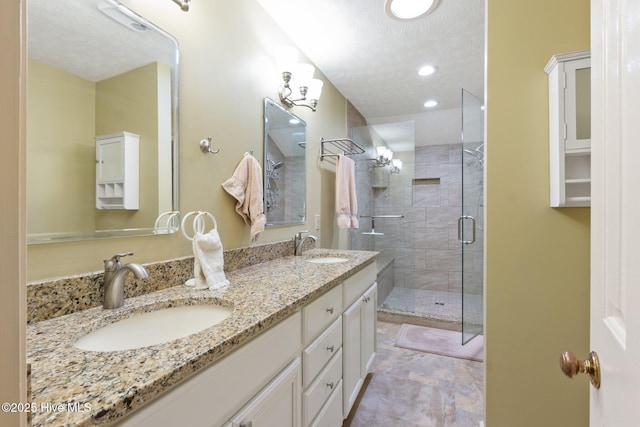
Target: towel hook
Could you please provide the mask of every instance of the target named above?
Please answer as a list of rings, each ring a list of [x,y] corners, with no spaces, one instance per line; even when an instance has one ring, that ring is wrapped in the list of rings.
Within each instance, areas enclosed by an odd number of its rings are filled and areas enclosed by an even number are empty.
[[[217,148],[213,150],[211,148],[212,137],[207,137],[206,139],[202,139],[199,144],[202,152],[205,153],[217,154],[220,150],[220,148]]]

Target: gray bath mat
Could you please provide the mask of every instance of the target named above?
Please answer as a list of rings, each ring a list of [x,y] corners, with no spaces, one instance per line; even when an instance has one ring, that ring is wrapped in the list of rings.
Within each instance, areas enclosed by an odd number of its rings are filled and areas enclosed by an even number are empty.
[[[408,349],[452,357],[477,361],[483,361],[484,345],[484,337],[481,335],[474,338],[465,345],[461,345],[461,332],[452,331],[406,324],[402,324],[395,341],[395,346]]]

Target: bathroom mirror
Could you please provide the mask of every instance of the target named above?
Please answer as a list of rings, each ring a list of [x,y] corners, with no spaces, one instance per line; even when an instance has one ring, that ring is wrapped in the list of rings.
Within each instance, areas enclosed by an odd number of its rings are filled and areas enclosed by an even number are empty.
[[[273,226],[295,224],[305,223],[306,185],[306,124],[303,120],[292,114],[267,97],[264,103],[264,193],[266,221],[266,226]]]
[[[177,120],[178,45],[174,37],[114,0],[28,0],[27,163],[27,243],[32,244],[76,240],[171,233],[177,230],[178,219]],[[127,209],[117,203],[97,203],[112,195],[103,189],[118,192],[118,182],[97,186],[96,173],[97,167],[96,138],[123,132],[140,136],[132,168],[137,174],[138,203]]]

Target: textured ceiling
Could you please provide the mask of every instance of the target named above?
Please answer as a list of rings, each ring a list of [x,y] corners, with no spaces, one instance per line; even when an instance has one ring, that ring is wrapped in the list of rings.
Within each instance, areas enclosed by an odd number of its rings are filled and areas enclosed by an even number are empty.
[[[257,0],[282,28],[296,43],[299,48],[367,119],[377,119],[425,112],[424,102],[429,98],[439,101],[438,109],[460,108],[462,87],[483,98],[484,76],[484,0],[441,0],[440,5],[431,15],[417,21],[401,22],[389,18],[384,11],[384,0]],[[426,77],[417,76],[418,69],[425,64],[435,65],[440,69],[436,74]]]
[[[442,0],[434,13],[418,21],[400,22],[389,18],[384,11],[384,0],[257,0],[292,39],[302,51],[371,123],[383,124],[387,121],[402,121],[398,126],[377,126],[376,130],[391,145],[397,143],[400,151],[408,143],[428,144],[452,139],[449,135],[442,138],[427,138],[440,131],[437,123],[442,121],[445,110],[461,108],[461,89],[466,89],[482,99],[484,90],[484,0]],[[170,64],[175,60],[173,42],[165,38],[155,39],[153,32],[137,33],[107,17],[98,8],[115,4],[111,0],[28,0],[28,51],[31,58],[96,82],[156,60]],[[439,67],[437,74],[426,77],[417,76],[418,69],[426,63]],[[425,113],[435,119],[413,124],[410,116]],[[426,99],[439,100],[439,106],[428,111],[422,106]],[[449,131],[457,136],[459,126]]]
[[[28,53],[30,58],[94,82],[100,81],[152,62],[158,61],[171,66],[176,62],[176,43],[162,33],[151,31],[137,32],[130,29],[101,12],[99,8],[113,8],[116,3],[108,0],[28,0]],[[151,26],[145,19],[139,17],[138,21]]]

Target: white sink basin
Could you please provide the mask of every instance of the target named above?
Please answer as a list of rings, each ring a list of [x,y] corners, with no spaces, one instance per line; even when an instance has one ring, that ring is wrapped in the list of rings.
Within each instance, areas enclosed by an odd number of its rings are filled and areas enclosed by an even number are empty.
[[[314,257],[316,258],[311,258],[306,261],[312,263],[325,264],[341,263],[344,262],[349,261],[349,259],[348,258],[340,257]]]
[[[203,304],[172,307],[140,314],[109,324],[82,337],[73,345],[79,349],[95,351],[113,351],[133,349],[164,343],[193,334],[220,323],[233,312],[233,308],[216,305],[208,305]]]

